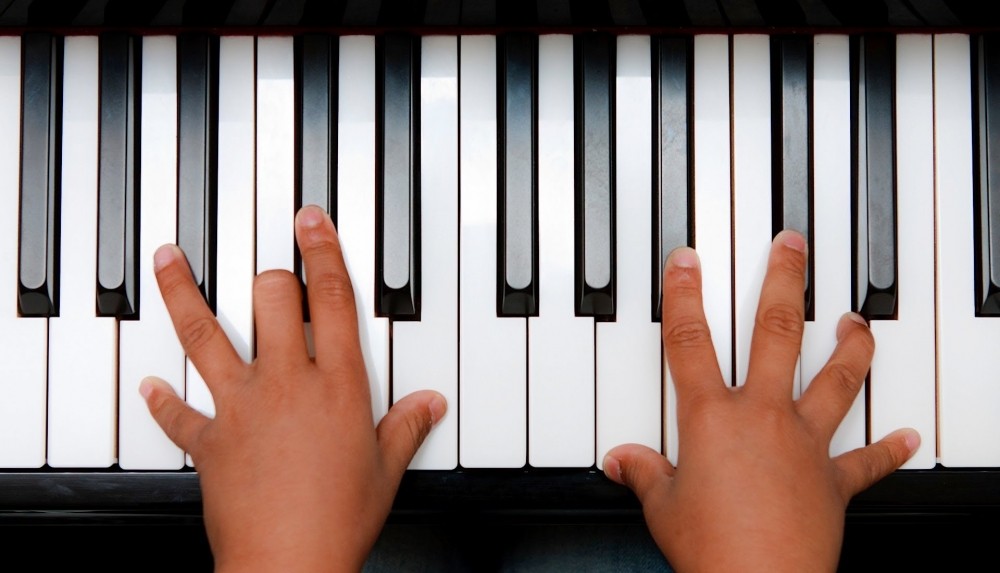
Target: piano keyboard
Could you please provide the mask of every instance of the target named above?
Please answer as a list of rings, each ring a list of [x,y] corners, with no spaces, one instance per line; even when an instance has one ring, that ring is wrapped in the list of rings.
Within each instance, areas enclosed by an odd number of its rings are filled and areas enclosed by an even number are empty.
[[[0,38],[0,286],[0,467],[182,471],[191,461],[156,427],[136,389],[143,376],[158,375],[201,411],[212,413],[211,395],[176,340],[152,273],[152,251],[174,241],[185,249],[198,283],[240,355],[253,359],[252,280],[256,272],[279,267],[303,275],[293,241],[293,214],[302,204],[319,203],[334,215],[355,285],[375,419],[410,391],[429,387],[445,394],[451,408],[412,462],[415,470],[467,468],[592,468],[617,443],[638,442],[678,455],[673,384],[661,360],[659,316],[659,268],[671,247],[691,243],[702,257],[707,314],[726,383],[741,384],[770,240],[784,226],[807,234],[811,253],[806,326],[796,394],[803,392],[833,349],[835,321],[850,308],[868,315],[878,345],[868,382],[834,438],[833,454],[864,445],[903,425],[919,429],[924,445],[903,469],[1000,466],[1000,389],[996,348],[1000,347],[1000,200],[989,171],[995,168],[998,44],[993,38],[956,34],[778,36],[710,33],[673,37],[601,34],[367,36],[55,35],[34,32]]]

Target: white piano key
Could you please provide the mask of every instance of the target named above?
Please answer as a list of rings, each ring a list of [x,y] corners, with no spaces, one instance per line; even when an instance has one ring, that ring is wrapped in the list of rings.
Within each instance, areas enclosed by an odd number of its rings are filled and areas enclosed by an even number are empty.
[[[652,220],[652,205],[650,200],[652,160],[650,142],[652,135],[650,37],[624,35],[617,38],[616,125],[616,210],[617,288],[616,321],[596,323],[596,460],[599,468],[607,451],[620,444],[638,443],[656,450],[662,450],[661,411],[662,361],[661,324],[653,321],[649,295],[652,282],[651,226],[638,223]]]
[[[353,282],[356,300],[362,349],[369,379],[374,418],[377,423],[388,410],[389,400],[389,320],[375,315],[375,101],[375,45],[373,36],[343,36],[340,42],[339,81],[338,208],[338,230],[347,266]]]
[[[226,36],[219,39],[219,104],[218,151],[217,292],[216,315],[221,326],[239,355],[249,363],[253,358],[253,318],[252,295],[255,267],[254,224],[255,220],[254,173],[255,149],[254,138],[255,50],[253,37]],[[215,416],[214,400],[205,382],[191,361],[187,359],[187,403],[209,417]],[[191,458],[187,455],[187,465],[193,465]]]
[[[836,326],[841,316],[851,308],[851,254],[850,81],[849,38],[845,35],[817,35],[814,40],[813,133],[814,157],[814,235],[812,257],[815,262],[814,291],[814,320],[805,324],[801,356],[802,390],[806,388],[827,362],[836,345]],[[866,391],[862,389],[837,431],[831,444],[831,454],[837,454],[866,444]]]
[[[594,390],[594,318],[576,316],[574,297],[574,115],[573,36],[552,34],[539,37],[538,58],[538,179],[539,309],[538,316],[528,318],[528,461],[534,467],[588,467],[594,464],[595,399]]]
[[[435,389],[446,398],[449,408],[418,451],[410,465],[410,469],[454,469],[458,463],[458,251],[455,239],[458,234],[458,42],[456,37],[426,37],[422,40],[421,55],[420,108],[421,122],[430,128],[421,131],[421,248],[422,282],[421,321],[395,322],[392,327],[393,401],[422,389]]]
[[[496,41],[491,36],[464,36],[460,41],[460,246],[460,323],[461,343],[459,351],[459,461],[463,467],[522,467],[526,461],[527,430],[526,425],[526,320],[522,318],[499,318],[496,310],[497,198]]]
[[[96,316],[97,189],[98,167],[99,49],[97,36],[69,36],[64,41],[64,91],[72,96],[64,99],[63,108],[60,297],[60,315],[49,320],[48,465],[52,467],[108,467],[116,461],[117,391],[117,323],[115,318]]]
[[[0,392],[4,396],[0,403],[0,447],[0,467],[31,468],[42,466],[45,462],[47,349],[47,318],[18,318],[17,297],[20,130],[21,73],[20,36],[0,37],[0,121],[0,230],[0,285],[7,285],[0,290]]]
[[[963,34],[941,34],[934,37],[935,171],[937,221],[938,397],[939,462],[948,467],[991,467],[1000,466],[1000,376],[1000,320],[994,317],[975,317],[972,166],[970,46],[968,36]]]
[[[928,254],[933,252],[934,238],[930,230],[934,228],[933,70],[932,36],[924,34],[907,34],[896,37],[896,171],[898,179],[897,204],[898,285],[897,320],[871,320],[871,329],[876,341],[876,351],[871,365],[869,396],[870,439],[874,441],[901,427],[916,428],[922,437],[920,448],[903,467],[907,469],[927,469],[935,467],[936,419],[934,284],[934,260]]]
[[[701,260],[703,299],[706,317],[724,381],[727,386],[733,386],[732,331],[732,281],[730,149],[730,92],[729,37],[721,34],[703,34],[694,37],[694,177],[695,247]],[[677,447],[676,404],[673,395],[673,382],[667,370],[665,405],[666,418],[664,442],[668,459],[676,464]]]
[[[185,455],[162,431],[149,413],[145,402],[138,392],[139,383],[146,376],[155,375],[169,383],[181,397],[185,396],[185,358],[159,291],[152,265],[154,251],[164,243],[176,243],[177,101],[176,56],[176,38],[167,36],[146,36],[142,43],[141,164],[140,243],[138,257],[140,288],[140,320],[121,322],[119,330],[119,465],[124,469],[179,469],[184,466]]]
[[[735,384],[742,385],[746,382],[750,351],[760,292],[766,270],[772,236],[771,99],[770,38],[765,35],[736,33],[733,37],[732,65],[733,149],[734,302],[735,306]]]
[[[255,46],[253,37],[226,36],[220,39],[219,90],[220,103],[219,108],[218,208],[219,218],[218,225],[217,288],[218,292],[217,315],[220,323],[240,357],[249,363],[253,356],[253,323],[252,290],[255,273],[254,233],[255,213],[253,164],[255,160],[254,132],[255,128],[254,91]]]
[[[292,270],[294,262],[294,152],[294,48],[292,38],[283,36],[262,36],[257,39],[256,98],[257,110],[257,149],[256,164],[257,174],[256,211],[257,239],[257,272],[274,269]]]

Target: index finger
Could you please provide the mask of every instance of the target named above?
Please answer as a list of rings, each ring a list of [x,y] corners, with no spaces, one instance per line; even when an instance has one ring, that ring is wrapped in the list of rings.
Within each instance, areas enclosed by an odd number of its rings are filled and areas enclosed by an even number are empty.
[[[159,288],[181,346],[205,381],[211,391],[215,391],[220,380],[224,380],[245,364],[234,348],[193,281],[190,269],[180,248],[174,245],[163,245],[154,253],[154,270]]]
[[[701,273],[699,260],[694,250],[687,247],[682,247],[672,251],[667,260],[663,285],[662,339],[669,369],[675,383],[679,401],[685,400],[683,396],[695,391],[716,391],[725,387],[703,306]]]
[[[315,206],[306,206],[301,209],[296,218],[295,231],[305,270],[310,317],[312,324],[316,363],[320,368],[328,369],[360,357],[360,348],[357,311],[353,288],[336,232],[331,219],[323,210]]]

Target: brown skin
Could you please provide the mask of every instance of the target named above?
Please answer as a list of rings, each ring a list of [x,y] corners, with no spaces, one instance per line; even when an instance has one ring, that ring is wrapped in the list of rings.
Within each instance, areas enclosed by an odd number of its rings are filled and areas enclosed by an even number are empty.
[[[417,392],[396,403],[376,428],[370,409],[368,382],[360,349],[353,291],[332,222],[319,208],[307,206],[296,217],[296,234],[309,278],[308,292],[317,355],[313,361],[306,352],[298,281],[287,271],[268,271],[258,276],[254,290],[258,356],[250,365],[240,359],[199,294],[179,248],[167,244],[156,253],[157,280],[182,345],[208,384],[217,409],[213,420],[188,407],[163,381],[149,378],[140,387],[152,414],[168,436],[193,457],[201,479],[206,527],[218,571],[356,571],[361,568],[386,519],[405,468],[435,422],[445,414],[445,399],[432,391]],[[838,345],[828,363],[799,401],[792,401],[793,372],[802,337],[805,243],[800,235],[786,231],[776,238],[761,296],[747,382],[741,389],[724,387],[702,308],[700,271],[694,250],[680,248],[670,256],[665,274],[663,331],[666,356],[677,389],[680,442],[677,469],[657,452],[635,444],[614,448],[603,461],[608,477],[631,488],[641,500],[649,528],[672,565],[680,571],[835,571],[841,545],[846,504],[854,496],[900,466],[920,444],[915,430],[899,430],[875,444],[831,459],[828,453],[832,435],[858,393],[874,352],[873,338],[860,316],[848,314],[838,324]]]
[[[204,499],[204,519],[217,571],[360,571],[388,515],[404,470],[435,422],[445,414],[445,398],[432,391],[415,392],[395,404],[376,428],[371,411],[369,386],[360,348],[354,295],[333,223],[321,209],[309,206],[298,213],[295,230],[309,279],[308,294],[316,352],[315,361],[309,357],[304,336],[300,288],[294,275],[285,271],[266,271],[258,276],[253,288],[258,356],[250,365],[241,360],[197,290],[180,248],[167,244],[157,251],[154,264],[160,289],[182,346],[206,381],[217,409],[213,420],[188,407],[162,380],[148,378],[140,386],[151,412],[168,437],[191,456],[197,468]]]
[[[833,434],[861,388],[875,349],[872,335],[860,315],[846,314],[837,325],[838,344],[829,361],[797,402],[792,397],[795,366],[801,344],[804,318],[803,292],[806,263],[805,242],[800,234],[785,230],[774,239],[757,313],[747,378],[742,388],[725,387],[702,306],[700,266],[694,250],[683,248],[671,253],[665,273],[662,327],[666,359],[676,387],[679,447],[676,468],[656,451],[633,443],[612,449],[603,462],[607,477],[632,489],[641,502],[650,531],[671,564],[679,571],[836,571],[841,547],[846,506],[851,498],[901,466],[919,446],[919,435],[912,429],[899,430],[868,446],[831,458],[828,452]]]

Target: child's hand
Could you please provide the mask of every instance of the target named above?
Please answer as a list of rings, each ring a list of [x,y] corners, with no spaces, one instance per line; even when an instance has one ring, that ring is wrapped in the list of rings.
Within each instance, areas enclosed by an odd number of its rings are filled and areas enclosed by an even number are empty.
[[[806,265],[805,243],[801,235],[786,231],[775,238],[759,303],[746,385],[732,389],[723,384],[702,306],[700,269],[695,251],[682,247],[671,254],[665,271],[662,326],[666,358],[676,386],[679,444],[676,469],[660,454],[644,446],[626,445],[613,449],[603,463],[608,477],[631,488],[641,501],[650,531],[672,565],[681,571],[834,571],[839,559],[846,507],[850,499],[902,465],[918,447],[919,437],[914,430],[897,431],[874,444],[830,459],[830,440],[861,387],[874,352],[874,340],[862,318],[855,314],[844,315],[837,327],[838,344],[829,361],[798,401],[792,401],[793,374],[801,345],[804,315],[803,290]]]
[[[147,378],[140,388],[155,419],[174,443],[191,455],[198,471],[203,494],[206,528],[218,571],[282,571],[359,570],[382,528],[406,467],[433,425],[447,408],[443,397],[431,391],[415,393],[395,404],[376,429],[373,423],[367,377],[360,348],[355,298],[334,227],[329,217],[318,207],[305,207],[296,216],[296,235],[308,277],[308,294],[316,354],[310,360],[304,334],[300,287],[297,278],[287,271],[269,270],[257,276],[253,294],[258,353],[252,364],[243,363],[197,290],[182,252],[174,245],[161,246],[154,257],[158,284],[183,348],[204,378],[214,398],[217,413],[212,420],[193,410],[162,381]]]

